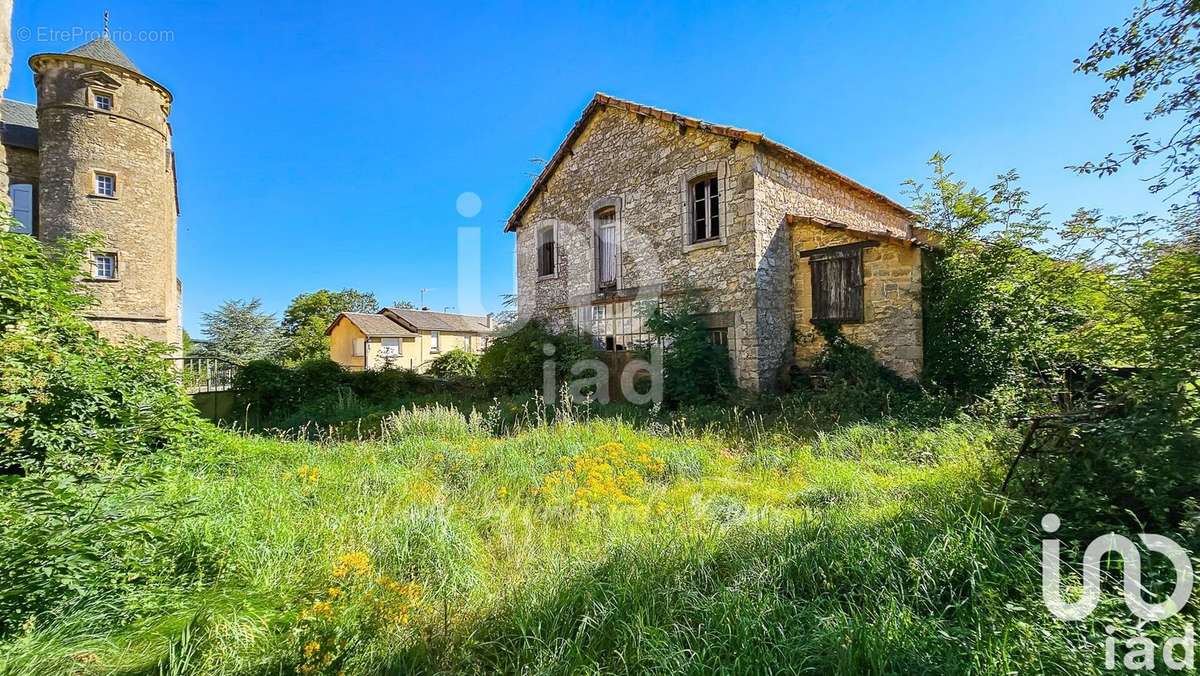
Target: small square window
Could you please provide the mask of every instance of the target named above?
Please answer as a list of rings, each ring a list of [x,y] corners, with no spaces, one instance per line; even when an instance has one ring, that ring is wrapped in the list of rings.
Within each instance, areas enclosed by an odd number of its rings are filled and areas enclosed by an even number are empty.
[[[95,194],[107,197],[116,197],[116,179],[115,175],[103,173],[95,173]]]
[[[111,253],[99,253],[94,255],[93,262],[93,277],[97,279],[116,279],[117,269],[117,258],[115,254]]]
[[[110,111],[113,109],[113,98],[111,94],[105,93],[95,93],[93,97],[94,107],[99,110]]]

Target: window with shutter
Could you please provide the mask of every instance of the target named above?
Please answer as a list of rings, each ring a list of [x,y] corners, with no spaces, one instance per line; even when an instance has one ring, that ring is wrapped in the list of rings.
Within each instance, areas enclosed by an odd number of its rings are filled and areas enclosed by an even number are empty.
[[[597,281],[598,288],[602,289],[615,287],[617,283],[617,273],[619,256],[618,249],[617,226],[617,213],[615,207],[606,207],[595,212],[594,219],[596,231]]]
[[[20,224],[14,227],[14,232],[26,234],[34,234],[34,192],[32,184],[12,184],[8,190],[12,201],[12,216]]]
[[[813,320],[840,323],[862,322],[864,318],[864,308],[862,246],[853,248],[832,250],[811,255],[810,260],[813,309]]]

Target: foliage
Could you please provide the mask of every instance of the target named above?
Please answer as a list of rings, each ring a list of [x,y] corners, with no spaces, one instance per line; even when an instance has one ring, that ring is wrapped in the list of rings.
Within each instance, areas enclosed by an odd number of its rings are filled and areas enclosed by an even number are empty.
[[[402,299],[398,299],[393,301],[390,307],[401,309],[416,309],[416,306],[410,301]]]
[[[439,377],[472,377],[477,374],[480,361],[480,355],[469,353],[459,349],[455,349],[441,354],[430,363],[429,372],[433,375]]]
[[[897,416],[934,418],[942,412],[942,406],[915,383],[900,376],[894,371],[882,365],[870,351],[849,341],[836,324],[820,323],[816,326],[825,341],[825,346],[813,363],[814,372],[819,374],[812,389],[800,389],[795,394],[805,399],[811,413],[824,419],[844,422],[877,419],[883,416]]]
[[[378,307],[378,301],[373,293],[348,288],[335,292],[324,289],[296,296],[285,311],[281,324],[282,333],[290,342],[284,356],[291,363],[299,363],[307,360],[329,358],[329,340],[324,332],[339,312],[351,312],[374,313]]]
[[[0,635],[21,624],[84,602],[101,603],[112,617],[132,618],[141,610],[129,595],[153,581],[172,578],[172,563],[157,557],[163,536],[157,524],[180,514],[174,501],[162,498],[157,465],[202,441],[204,429],[176,382],[173,370],[161,357],[168,347],[137,340],[116,346],[99,337],[80,316],[92,301],[77,280],[94,239],[62,240],[49,247],[0,228],[0,402],[0,464],[4,474],[0,496]]]
[[[539,320],[531,320],[512,331],[499,335],[489,346],[480,359],[478,374],[486,389],[493,393],[527,393],[544,390],[543,363],[552,360],[558,387],[570,380],[572,366],[580,361],[594,357],[594,350],[588,336],[578,332],[553,333]]]
[[[1121,27],[1107,27],[1083,59],[1076,60],[1076,71],[1099,76],[1108,86],[1092,98],[1092,112],[1102,119],[1119,97],[1126,104],[1140,103],[1152,96],[1158,97],[1145,117],[1148,121],[1157,119],[1174,120],[1176,125],[1167,140],[1152,140],[1147,132],[1137,133],[1128,140],[1128,151],[1107,154],[1102,161],[1089,162],[1074,168],[1081,173],[1109,175],[1128,165],[1135,165],[1154,159],[1160,160],[1161,168],[1150,187],[1153,193],[1177,186],[1178,191],[1189,191],[1193,200],[1200,198],[1200,87],[1200,5],[1194,0],[1148,0],[1137,7]]]
[[[1103,670],[1103,625],[1134,629],[1108,598],[1096,623],[1059,623],[1041,605],[1037,522],[998,507],[988,488],[1016,441],[1012,433],[980,422],[949,422],[915,428],[894,420],[832,428],[819,435],[775,439],[772,464],[753,462],[745,441],[691,431],[650,435],[614,422],[554,424],[500,439],[482,434],[466,418],[445,410],[408,413],[387,442],[307,445],[224,434],[219,452],[190,459],[170,474],[171,493],[195,496],[200,516],[178,527],[160,558],[187,560],[196,548],[221,554],[205,568],[205,584],[167,597],[154,615],[138,623],[98,622],[94,607],[81,604],[51,621],[37,622],[0,644],[0,670],[16,673],[62,673],[81,666],[103,673],[276,673],[327,668],[352,673],[675,673],[711,670],[767,674],[782,665],[815,673],[1009,673],[1015,664],[1035,672],[1096,673]],[[1145,627],[1158,640],[1196,618],[1190,605],[1181,616]]]
[[[1053,231],[1043,207],[1031,206],[1029,193],[1019,186],[1016,172],[1004,173],[986,192],[969,187],[946,168],[947,157],[938,153],[929,160],[933,173],[927,186],[909,181],[915,213],[941,247],[931,258],[923,278],[926,382],[965,399],[989,396],[1000,387],[1016,388],[1053,381],[1078,361],[1084,338],[1098,326],[1121,326],[1120,316],[1109,300],[1110,280],[1087,260],[1071,260],[1041,252]],[[1104,352],[1103,346],[1093,345],[1095,352]]]
[[[414,398],[438,391],[461,395],[459,390],[448,390],[445,384],[407,370],[391,369],[364,371],[348,371],[328,358],[303,362],[291,367],[264,360],[248,363],[236,376],[234,385],[238,398],[238,409],[248,412],[251,421],[262,427],[292,428],[312,422],[326,424],[348,420],[373,412],[395,410]]]
[[[274,360],[280,358],[287,345],[287,338],[281,333],[273,315],[263,311],[260,299],[255,298],[248,301],[234,299],[226,300],[216,311],[204,313],[202,323],[207,339],[197,348],[197,356],[221,358],[236,363],[244,363],[255,360]]]
[[[646,321],[646,327],[662,346],[663,388],[665,401],[676,406],[682,403],[694,404],[722,399],[731,394],[736,388],[731,369],[731,361],[727,347],[713,343],[701,316],[708,309],[696,294],[687,294],[669,306],[659,305],[650,314]]]

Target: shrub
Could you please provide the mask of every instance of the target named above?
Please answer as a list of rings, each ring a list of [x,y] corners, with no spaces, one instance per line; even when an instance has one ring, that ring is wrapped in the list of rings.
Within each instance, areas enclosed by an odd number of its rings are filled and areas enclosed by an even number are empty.
[[[663,380],[664,400],[673,405],[699,403],[723,399],[736,389],[732,373],[728,349],[709,340],[708,329],[699,316],[707,309],[697,296],[690,294],[670,307],[658,306],[648,317],[646,325],[653,336],[663,345]]]
[[[497,337],[481,357],[478,369],[478,374],[486,389],[492,393],[531,393],[543,389],[543,362],[553,359],[555,367],[556,383],[564,383],[570,379],[570,369],[573,364],[594,355],[594,349],[588,336],[580,332],[553,333],[539,320],[531,320],[513,332]],[[547,356],[546,345],[553,346],[553,356]]]
[[[6,475],[0,489],[0,633],[8,632],[33,615],[52,612],[79,602],[101,603],[110,616],[134,613],[125,593],[170,573],[169,565],[153,555],[164,536],[157,524],[180,515],[179,509],[161,496],[158,467],[168,456],[203,442],[206,429],[177,383],[174,370],[162,357],[167,347],[139,340],[115,345],[98,336],[79,314],[93,302],[76,281],[95,239],[63,240],[48,248],[29,236],[12,233],[0,222],[0,398],[0,465]]]
[[[442,354],[433,360],[429,368],[430,373],[439,377],[471,377],[477,374],[481,356],[456,349]]]

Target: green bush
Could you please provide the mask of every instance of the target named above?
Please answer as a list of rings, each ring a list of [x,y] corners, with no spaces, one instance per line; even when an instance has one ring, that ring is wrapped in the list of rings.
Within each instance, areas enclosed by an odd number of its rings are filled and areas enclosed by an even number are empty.
[[[175,370],[162,358],[167,347],[139,340],[115,345],[98,336],[80,315],[93,301],[76,282],[94,239],[62,240],[52,248],[0,226],[0,440],[0,465],[5,475],[0,494],[0,633],[10,631],[30,616],[85,602],[105,603],[113,613],[131,611],[126,593],[165,573],[165,566],[152,555],[164,536],[156,524],[178,517],[179,511],[161,496],[157,467],[174,454],[204,442],[206,429],[177,383]]]
[[[459,349],[455,349],[440,355],[431,362],[428,372],[438,377],[472,377],[477,375],[481,357],[476,354],[469,353]]]
[[[239,373],[235,380],[239,410],[247,410],[250,423],[263,427],[296,428],[308,423],[330,424],[366,416],[372,413],[397,409],[419,398],[437,393],[453,395],[462,395],[461,387],[448,389],[446,384],[409,370],[389,369],[362,371],[348,371],[333,361],[320,358],[289,367],[268,361],[249,362]]]
[[[570,380],[570,369],[573,364],[584,359],[594,358],[595,353],[590,338],[581,332],[553,333],[539,320],[531,320],[514,331],[497,337],[481,357],[477,373],[486,389],[493,394],[508,393],[530,393],[543,390],[543,363],[553,359],[558,387]],[[547,355],[547,346],[552,347],[552,356]]]
[[[710,342],[708,329],[699,316],[707,310],[702,301],[694,295],[689,295],[668,307],[658,305],[646,321],[647,328],[663,347],[663,393],[665,401],[672,405],[701,403],[721,400],[735,391],[736,387],[732,374],[730,357],[727,347]]]

